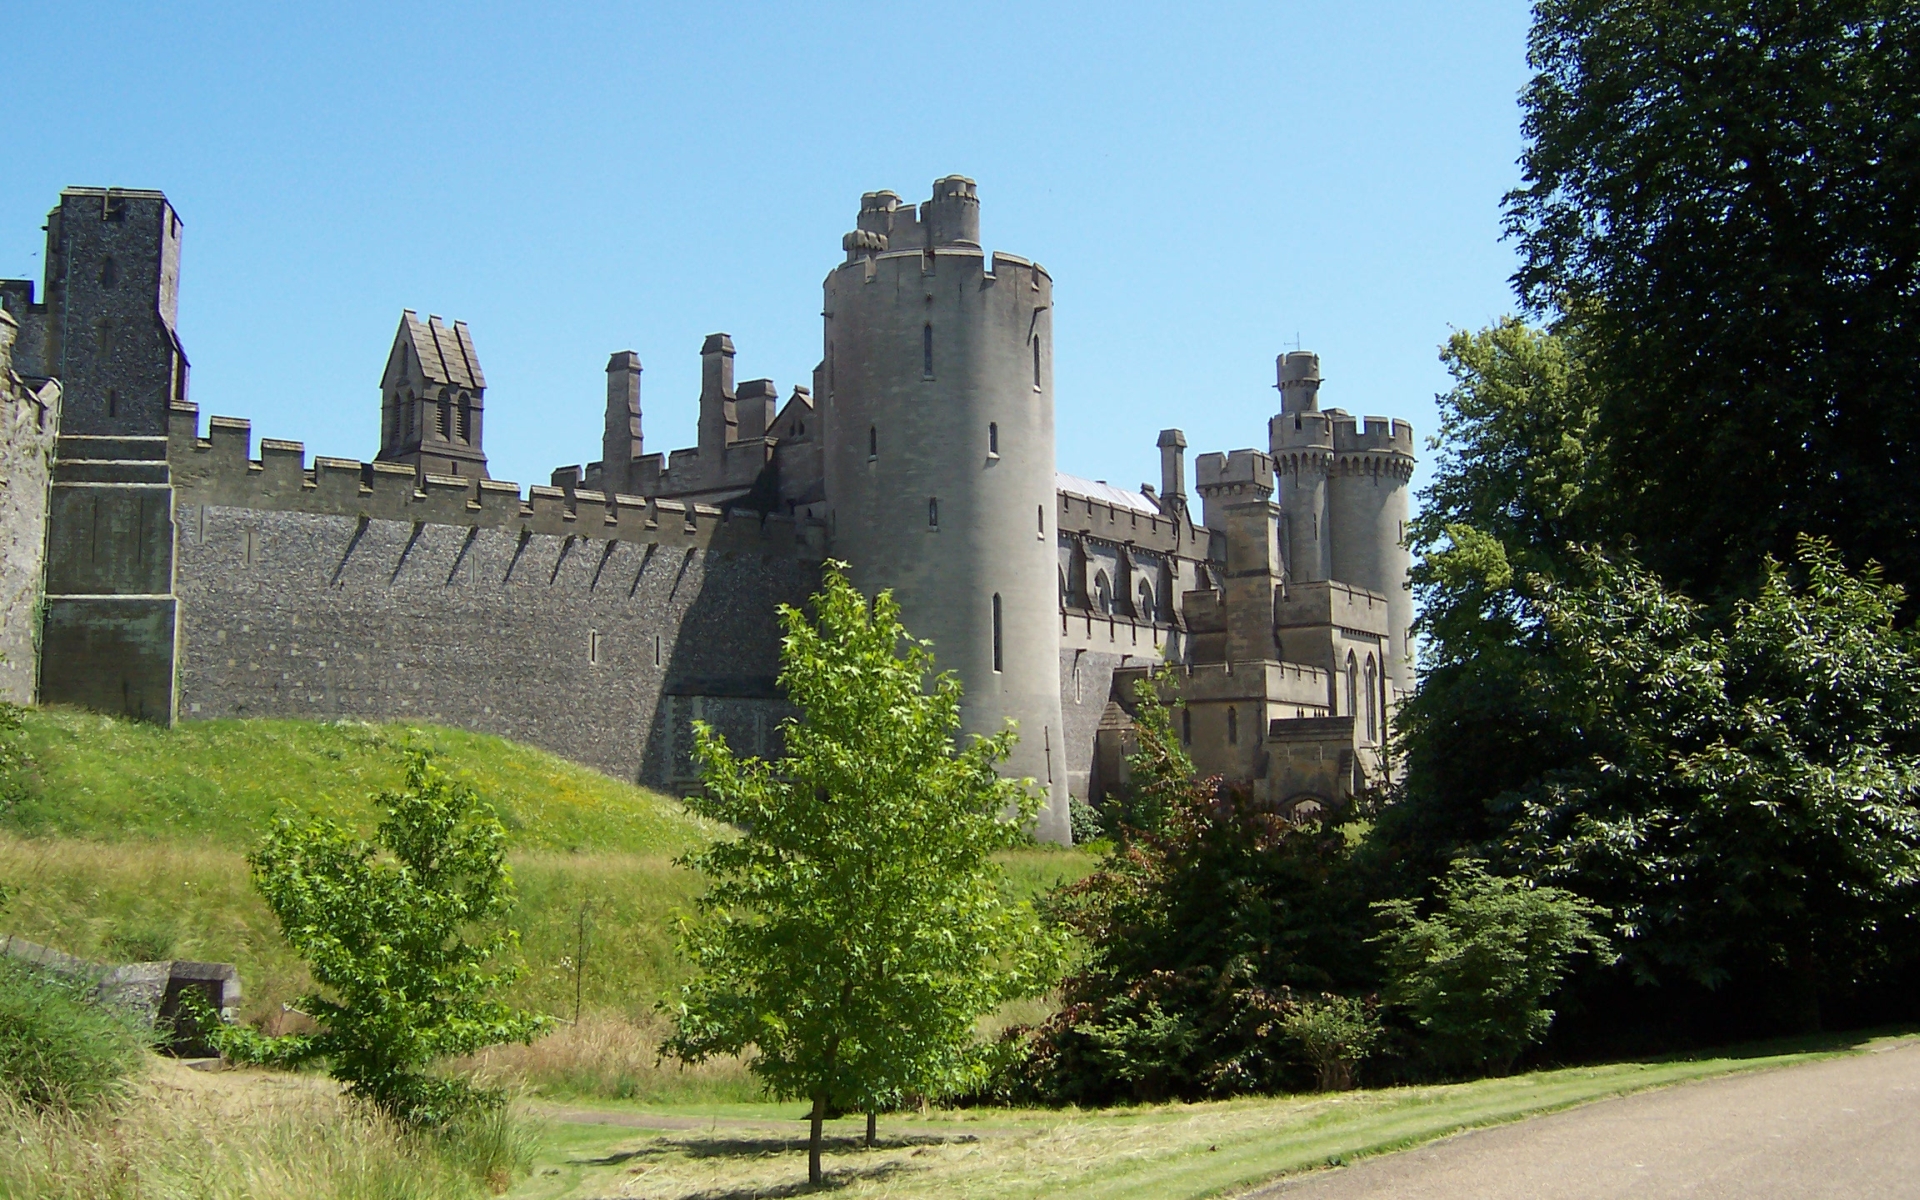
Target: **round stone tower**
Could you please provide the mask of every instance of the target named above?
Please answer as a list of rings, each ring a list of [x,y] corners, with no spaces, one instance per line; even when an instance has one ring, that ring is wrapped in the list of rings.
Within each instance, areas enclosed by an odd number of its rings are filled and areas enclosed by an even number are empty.
[[[1408,581],[1411,555],[1405,543],[1408,512],[1407,487],[1415,464],[1412,427],[1406,422],[1377,417],[1356,418],[1340,409],[1319,410],[1318,397],[1321,379],[1317,354],[1299,350],[1281,355],[1276,363],[1283,408],[1269,423],[1270,445],[1279,478],[1283,519],[1287,523],[1290,579],[1304,583],[1332,580],[1384,594],[1388,607],[1389,641],[1384,668],[1387,677],[1402,695],[1413,688],[1414,675],[1410,641],[1413,607]]]
[[[1000,253],[987,262],[979,241],[979,204],[973,180],[952,176],[934,182],[932,199],[915,209],[887,191],[864,195],[856,229],[842,239],[847,256],[824,283],[825,478],[831,555],[845,561],[864,592],[893,589],[909,632],[932,642],[937,668],[954,670],[964,687],[963,733],[995,733],[1010,718],[1018,724],[1019,742],[1003,773],[1034,779],[1048,798],[1036,833],[1062,843],[1069,839],[1060,700],[1051,335],[1051,279],[1036,264]]]
[[[1326,535],[1329,473],[1333,463],[1333,438],[1329,416],[1318,411],[1317,396],[1321,380],[1317,353],[1297,351],[1279,356],[1277,386],[1282,398],[1281,412],[1269,422],[1270,448],[1278,483],[1278,498],[1282,513],[1285,566],[1290,579],[1297,582],[1322,582],[1332,578],[1331,541]]]

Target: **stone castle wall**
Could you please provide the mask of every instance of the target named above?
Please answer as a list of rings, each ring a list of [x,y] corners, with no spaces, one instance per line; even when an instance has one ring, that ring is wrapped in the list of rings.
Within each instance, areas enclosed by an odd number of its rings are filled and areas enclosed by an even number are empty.
[[[0,700],[24,705],[34,698],[42,593],[42,575],[51,471],[59,412],[60,388],[51,382],[35,386],[19,379],[11,370],[9,356],[14,326],[10,317],[0,313]]]
[[[513,737],[624,778],[679,792],[692,787],[691,723],[704,718],[746,753],[777,752],[777,724],[789,711],[774,687],[780,637],[775,606],[801,603],[819,585],[817,560],[786,519],[722,515],[716,510],[577,492],[572,506],[554,489],[536,488],[525,501],[514,484],[432,477],[416,489],[410,469],[321,458],[308,470],[298,444],[263,441],[261,461],[249,461],[245,423],[216,420],[206,441],[194,436],[192,408],[181,406],[172,454],[176,495],[180,719],[282,716],[430,721]]]

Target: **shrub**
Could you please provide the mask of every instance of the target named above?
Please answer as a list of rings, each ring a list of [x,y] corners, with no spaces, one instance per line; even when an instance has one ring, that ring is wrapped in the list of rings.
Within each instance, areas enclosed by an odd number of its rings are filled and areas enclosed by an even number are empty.
[[[1353,1070],[1381,1039],[1383,1031],[1374,1005],[1368,1001],[1326,993],[1321,996],[1294,1001],[1280,1019],[1280,1029],[1297,1044],[1316,1070],[1320,1091],[1347,1090],[1353,1086]]]
[[[1069,804],[1071,841],[1076,846],[1086,845],[1107,835],[1101,810],[1086,801],[1071,797]]]
[[[1543,1004],[1567,973],[1573,956],[1588,951],[1611,962],[1610,942],[1594,926],[1608,911],[1565,890],[1489,875],[1480,861],[1464,859],[1455,861],[1440,884],[1438,912],[1421,918],[1412,900],[1377,901],[1372,907],[1389,926],[1376,940],[1384,947],[1392,1001],[1405,1008],[1427,1039],[1428,1050],[1437,1064],[1448,1069],[1487,1069],[1504,1074],[1522,1050],[1545,1035],[1555,1013]]]
[[[1307,1082],[1279,1024],[1292,1005],[1290,988],[1324,990],[1371,984],[1365,950],[1365,914],[1351,868],[1347,838],[1338,827],[1292,823],[1265,802],[1215,779],[1197,779],[1150,684],[1141,687],[1136,712],[1141,751],[1130,759],[1132,781],[1118,842],[1092,875],[1054,894],[1053,913],[1089,944],[1086,958],[1061,987],[1062,1008],[1040,1026],[1008,1035],[1027,1046],[997,1090],[1003,1098],[1077,1104],[1207,1098],[1283,1090]]]
[[[83,1112],[117,1096],[127,1079],[141,1064],[150,1037],[130,1015],[97,1002],[87,983],[72,981],[0,954],[0,1088],[34,1109],[58,1112]]]
[[[332,993],[305,995],[295,1007],[318,1023],[318,1032],[269,1037],[240,1028],[215,1031],[221,1050],[236,1059],[288,1066],[322,1059],[350,1091],[408,1125],[439,1125],[487,1106],[490,1098],[459,1079],[431,1076],[426,1069],[436,1060],[507,1042],[528,1042],[550,1023],[502,1004],[492,993],[515,978],[513,970],[488,968],[515,946],[514,934],[504,926],[515,896],[505,857],[505,830],[469,786],[449,780],[421,751],[409,755],[406,788],[379,797],[387,815],[371,844],[335,821],[311,816],[304,824],[284,817],[251,859],[255,881],[291,946],[309,962],[314,978]]]

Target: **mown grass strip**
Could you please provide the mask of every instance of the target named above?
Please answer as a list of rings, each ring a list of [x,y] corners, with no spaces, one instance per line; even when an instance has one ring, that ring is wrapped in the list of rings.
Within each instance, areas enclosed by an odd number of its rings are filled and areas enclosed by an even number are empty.
[[[827,1165],[841,1192],[848,1196],[1030,1200],[1066,1194],[1098,1200],[1175,1200],[1233,1193],[1293,1173],[1417,1145],[1448,1135],[1655,1087],[1804,1062],[1848,1051],[1844,1040],[1831,1039],[1812,1048],[1790,1043],[1707,1059],[1570,1068],[1460,1084],[1192,1105],[1169,1105],[1090,1112],[975,1110],[882,1118],[882,1148],[867,1152],[857,1145],[857,1122],[835,1129]],[[804,1133],[794,1105],[673,1106],[679,1120],[707,1112],[716,1123],[705,1129],[664,1131],[569,1128],[553,1132],[544,1161],[560,1173],[526,1194],[551,1197],[643,1194],[622,1189],[644,1177],[644,1195],[661,1199],[782,1194],[804,1175]]]

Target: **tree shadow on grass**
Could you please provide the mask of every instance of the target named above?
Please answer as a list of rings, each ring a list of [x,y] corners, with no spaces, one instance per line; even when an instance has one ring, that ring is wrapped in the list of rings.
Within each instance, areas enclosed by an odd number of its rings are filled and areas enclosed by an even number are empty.
[[[1808,1053],[1830,1053],[1858,1049],[1871,1041],[1913,1035],[1920,1030],[1912,1026],[1883,1026],[1864,1029],[1812,1033],[1713,1047],[1703,1047],[1675,1053],[1634,1058],[1628,1061],[1657,1064],[1715,1059],[1739,1060]]]
[[[710,1138],[679,1136],[657,1137],[639,1148],[576,1161],[583,1165],[609,1166],[657,1160],[673,1155],[696,1159],[713,1158],[765,1158],[803,1152],[809,1147],[807,1137],[771,1135]],[[974,1135],[909,1134],[879,1137],[871,1149],[877,1151],[976,1143],[980,1139]],[[822,1147],[825,1153],[852,1153],[866,1149],[863,1136],[829,1137],[823,1138]]]

